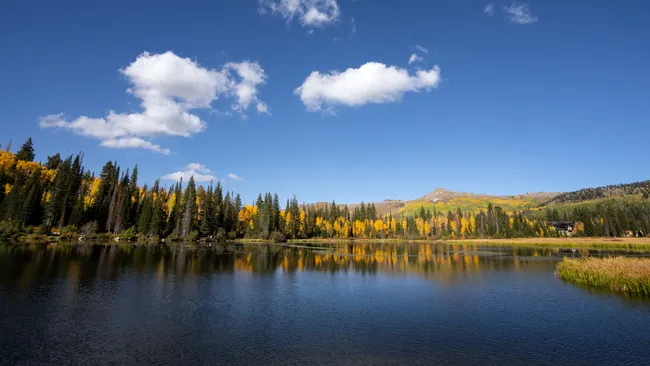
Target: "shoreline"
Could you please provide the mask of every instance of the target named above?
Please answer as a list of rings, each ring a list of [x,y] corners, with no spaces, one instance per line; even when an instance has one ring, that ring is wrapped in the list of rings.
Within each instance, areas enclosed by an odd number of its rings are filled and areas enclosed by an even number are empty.
[[[464,245],[486,245],[503,246],[556,247],[606,249],[650,249],[650,237],[611,238],[589,237],[582,237],[578,238],[536,238],[474,239],[407,239],[389,238],[385,239],[331,238],[291,239],[284,243],[280,243],[265,239],[238,239],[225,241],[229,243],[248,244],[356,244],[375,243],[394,244],[405,243],[438,245],[439,244]],[[61,239],[57,237],[44,237],[40,235],[28,235],[13,239],[5,239],[6,243],[21,244],[44,244],[51,243],[100,244],[105,241],[114,244],[153,245],[160,244],[171,245],[193,243],[218,243],[218,241],[187,241],[181,240],[165,242],[154,240],[128,240],[124,239],[116,240],[117,236],[90,238],[81,241]]]
[[[520,238],[488,239],[484,238],[478,239],[410,239],[335,239],[321,238],[309,239],[292,239],[287,242],[291,244],[308,243],[400,243],[435,244],[455,244],[466,245],[471,244],[494,245],[512,245],[523,246],[544,247],[555,246],[589,248],[615,248],[638,249],[650,249],[650,238],[646,237],[640,238],[611,238],[589,237],[584,237],[580,238]]]

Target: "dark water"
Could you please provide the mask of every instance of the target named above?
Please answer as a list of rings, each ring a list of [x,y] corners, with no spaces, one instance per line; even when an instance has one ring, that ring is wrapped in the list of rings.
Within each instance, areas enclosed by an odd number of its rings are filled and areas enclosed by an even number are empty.
[[[50,246],[22,246],[0,245],[0,363],[151,364],[305,365],[314,364],[553,364],[589,365],[600,364],[650,364],[650,301],[584,289],[559,281],[552,272],[561,255],[606,255],[610,252],[485,247],[452,245],[378,244],[341,245],[330,248],[304,248],[281,246],[234,244],[214,247]]]

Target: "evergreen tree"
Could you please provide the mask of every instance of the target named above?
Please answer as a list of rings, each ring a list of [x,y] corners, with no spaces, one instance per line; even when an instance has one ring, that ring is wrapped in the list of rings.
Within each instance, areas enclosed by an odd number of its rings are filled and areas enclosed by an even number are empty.
[[[0,208],[2,207],[2,203],[6,195],[5,188],[6,183],[7,185],[8,179],[7,174],[6,174],[4,165],[0,165]],[[0,219],[1,217],[1,211],[0,213]]]
[[[149,232],[151,235],[160,237],[164,234],[165,224],[165,219],[164,204],[162,194],[159,187],[159,182],[157,179],[153,187],[153,192],[158,192],[156,199],[153,203],[150,223]]]
[[[143,188],[145,192],[145,195],[142,201],[140,214],[138,222],[138,232],[143,235],[148,235],[152,224],[153,204],[153,197],[154,189],[148,192],[146,185]]]
[[[62,162],[62,161],[61,157],[59,153],[56,153],[55,155],[47,157],[47,161],[45,165],[47,169],[54,170],[56,170]]]
[[[31,175],[26,187],[26,195],[23,203],[21,220],[23,225],[36,225],[40,223],[41,199],[42,192],[40,179],[41,169],[37,168]]]
[[[211,184],[208,188],[204,199],[201,203],[202,207],[201,210],[203,213],[203,218],[200,224],[199,229],[201,236],[208,236],[213,234],[215,230],[216,213],[215,213],[213,197],[213,189]]]
[[[31,162],[34,160],[35,156],[32,140],[30,136],[27,141],[22,145],[20,150],[18,151],[16,155],[16,159],[19,160]]]
[[[181,224],[181,229],[180,233],[181,237],[187,237],[194,230],[195,224],[194,220],[196,215],[197,210],[196,203],[196,189],[194,179],[192,175],[189,180],[185,192],[183,200],[184,204],[183,214]]]

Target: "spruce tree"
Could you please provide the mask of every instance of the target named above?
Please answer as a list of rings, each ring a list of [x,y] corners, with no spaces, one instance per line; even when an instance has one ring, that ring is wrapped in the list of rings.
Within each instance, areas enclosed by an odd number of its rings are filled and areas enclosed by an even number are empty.
[[[30,136],[27,141],[22,145],[20,150],[18,151],[16,155],[16,159],[19,160],[31,162],[34,160],[35,156],[32,140]]]
[[[26,195],[23,203],[21,220],[23,225],[34,225],[40,223],[40,211],[41,207],[40,205],[42,192],[40,179],[41,169],[37,168],[31,175],[26,187]]]
[[[152,207],[152,211],[150,223],[149,234],[160,237],[163,233],[165,226],[165,219],[164,204],[161,193],[158,193],[157,198],[154,202]],[[154,184],[154,192],[159,192],[159,183],[157,180]]]
[[[203,218],[200,224],[199,231],[202,236],[208,236],[213,234],[215,229],[215,220],[216,220],[214,207],[213,200],[213,192],[212,185],[210,185],[205,195],[204,199],[201,203],[202,206]]]
[[[62,162],[61,156],[58,152],[54,155],[50,156],[47,157],[47,161],[45,165],[47,169],[54,170],[56,170]]]
[[[192,175],[189,180],[185,192],[183,200],[184,204],[183,214],[181,224],[181,237],[187,237],[193,231],[195,224],[194,220],[196,215],[197,210],[196,203],[196,189],[194,179]]]

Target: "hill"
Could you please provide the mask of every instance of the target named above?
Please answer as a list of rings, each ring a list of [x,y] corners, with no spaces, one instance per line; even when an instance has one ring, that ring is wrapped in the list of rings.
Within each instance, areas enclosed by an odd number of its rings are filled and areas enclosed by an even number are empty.
[[[382,215],[390,213],[396,214],[413,215],[419,213],[421,209],[440,212],[454,211],[458,208],[465,212],[477,212],[481,210],[486,210],[489,204],[498,205],[507,212],[535,209],[553,208],[562,211],[570,211],[577,207],[586,205],[590,206],[613,199],[622,202],[636,202],[647,200],[650,193],[650,180],[639,182],[583,189],[571,192],[538,192],[515,195],[494,195],[466,192],[457,192],[444,188],[438,188],[417,199],[405,201],[401,200],[388,200],[377,202],[366,202],[374,204],[378,215]],[[313,208],[331,204],[322,202],[306,205]],[[361,203],[347,204],[348,209],[352,212]],[[339,203],[339,208],[344,208]]]
[[[627,196],[640,196],[644,199],[648,199],[650,192],[650,180],[616,185],[611,185],[593,188],[586,188],[571,192],[561,193],[543,203],[543,206],[566,203],[576,203],[596,200],[608,198],[613,198]]]
[[[489,204],[498,205],[507,211],[522,210],[528,208],[534,208],[558,195],[558,193],[546,192],[529,193],[517,195],[501,196],[463,192],[456,192],[443,188],[439,188],[420,198],[406,202],[399,212],[408,215],[417,213],[422,207],[426,210],[442,212],[453,211],[459,208],[464,211],[476,211],[487,209]]]

